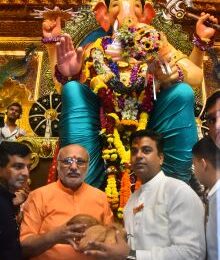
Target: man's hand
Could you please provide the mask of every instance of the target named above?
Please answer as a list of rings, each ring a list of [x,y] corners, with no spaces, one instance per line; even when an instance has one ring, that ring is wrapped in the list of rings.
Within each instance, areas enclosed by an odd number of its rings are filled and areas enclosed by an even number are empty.
[[[78,247],[77,245],[77,241],[81,239],[84,235],[84,232],[86,228],[86,225],[82,224],[68,224],[68,222],[66,222],[66,223],[47,232],[39,235],[31,235],[24,239],[21,244],[23,249],[24,258],[29,258],[35,256],[37,256],[43,253],[52,247],[57,244],[71,244],[76,251]]]
[[[78,248],[77,244],[80,239],[84,236],[84,232],[86,228],[86,225],[82,224],[69,224],[65,223],[65,224],[54,229],[51,234],[56,243],[66,244],[70,244],[76,249]]]
[[[197,21],[196,26],[196,33],[200,38],[201,39],[211,39],[214,35],[216,30],[212,28],[205,25],[204,22],[206,21],[210,21],[210,22],[218,24],[218,19],[211,15],[203,12],[204,13],[201,13],[200,19]]]
[[[82,63],[83,49],[80,47],[77,49],[74,48],[70,35],[66,34],[64,34],[61,38],[60,42],[56,44],[57,50],[57,65],[59,70],[63,76],[69,77],[77,75],[80,71],[82,66]]]
[[[27,198],[30,191],[30,190],[26,188],[25,190],[25,188],[23,189],[22,189],[18,191],[15,192],[15,198],[13,198],[13,203],[15,206],[19,206],[24,203]]]
[[[122,237],[119,231],[117,231],[116,234],[116,243],[111,245],[108,245],[103,243],[97,242],[90,242],[90,249],[85,251],[84,254],[88,255],[93,256],[97,259],[116,260],[124,260],[128,256],[130,248]]]

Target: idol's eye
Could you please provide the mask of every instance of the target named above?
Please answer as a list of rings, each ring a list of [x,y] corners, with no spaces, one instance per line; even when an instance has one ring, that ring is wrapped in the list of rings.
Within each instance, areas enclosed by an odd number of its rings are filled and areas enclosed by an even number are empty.
[[[135,7],[140,8],[141,8],[141,4],[137,3],[136,2]]]
[[[110,4],[111,7],[118,7],[119,5],[118,1],[112,1]]]
[[[137,0],[136,2],[135,0],[135,7],[140,8],[142,8],[142,6],[141,2]]]

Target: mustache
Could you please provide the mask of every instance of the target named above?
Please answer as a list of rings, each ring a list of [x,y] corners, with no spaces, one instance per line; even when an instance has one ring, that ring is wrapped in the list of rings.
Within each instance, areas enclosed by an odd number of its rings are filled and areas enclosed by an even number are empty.
[[[28,178],[26,177],[20,177],[16,180],[19,181],[21,181],[26,182]]]
[[[142,161],[137,161],[139,162],[135,162],[132,166],[131,169],[134,170],[140,167],[144,167],[147,166],[147,163]]]
[[[141,160],[136,160],[134,164],[133,163],[134,167],[136,165],[143,165],[141,164],[145,165],[147,163],[145,161]]]
[[[143,167],[147,165],[145,162],[143,162],[139,161],[139,162],[134,163],[131,168],[133,170],[135,170],[135,168]]]
[[[142,166],[146,166],[148,164],[142,163],[136,163],[138,164],[134,164],[133,167],[134,168],[136,168]]]
[[[81,175],[79,171],[75,169],[71,169],[68,173],[68,175],[73,176],[71,175],[80,176]]]

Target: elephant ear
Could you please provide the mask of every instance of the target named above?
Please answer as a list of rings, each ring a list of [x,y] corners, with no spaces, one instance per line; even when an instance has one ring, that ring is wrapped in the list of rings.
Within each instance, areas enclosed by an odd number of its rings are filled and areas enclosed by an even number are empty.
[[[151,23],[153,19],[156,15],[156,13],[154,9],[152,4],[151,3],[147,3],[147,1],[144,6],[143,15],[141,19],[140,18],[140,22],[147,24],[151,24]]]
[[[95,7],[93,9],[94,15],[95,13],[95,17],[97,21],[103,29],[107,32],[110,28],[111,24],[110,22],[110,18],[107,7],[103,2],[98,2],[100,3],[97,3]]]

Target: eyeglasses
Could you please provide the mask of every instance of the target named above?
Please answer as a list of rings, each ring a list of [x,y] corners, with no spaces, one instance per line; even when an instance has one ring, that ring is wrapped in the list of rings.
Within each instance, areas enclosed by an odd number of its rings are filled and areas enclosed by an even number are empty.
[[[88,160],[84,160],[80,158],[68,157],[66,157],[66,158],[58,160],[59,161],[66,167],[68,167],[72,165],[73,163],[77,163],[75,164],[79,167],[81,167],[85,166],[88,162]]]

